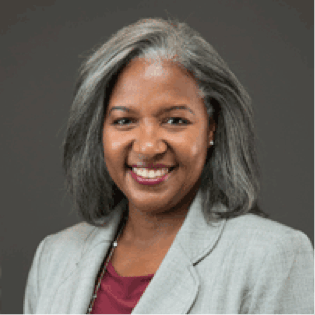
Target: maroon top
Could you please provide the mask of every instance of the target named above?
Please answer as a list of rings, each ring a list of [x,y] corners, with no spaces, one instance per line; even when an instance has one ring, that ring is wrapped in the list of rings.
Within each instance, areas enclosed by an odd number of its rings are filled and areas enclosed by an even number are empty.
[[[98,291],[91,314],[130,314],[142,295],[154,275],[154,274],[144,276],[132,277],[125,277],[118,275],[110,261],[107,266],[107,268]]]

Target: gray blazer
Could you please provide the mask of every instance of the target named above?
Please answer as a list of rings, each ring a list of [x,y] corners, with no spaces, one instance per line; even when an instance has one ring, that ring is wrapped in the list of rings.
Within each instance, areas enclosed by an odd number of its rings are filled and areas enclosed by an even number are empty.
[[[191,206],[185,221],[158,270],[132,313],[251,313],[314,313],[313,260],[313,248],[308,238],[301,232],[270,220],[249,214],[232,219],[222,220],[217,223],[207,224],[202,213],[199,193]],[[86,313],[94,287],[95,278],[116,231],[122,212],[120,205],[113,214],[109,224],[102,228],[97,228],[85,223],[81,223],[44,239],[37,249],[27,282],[24,304],[24,313]]]

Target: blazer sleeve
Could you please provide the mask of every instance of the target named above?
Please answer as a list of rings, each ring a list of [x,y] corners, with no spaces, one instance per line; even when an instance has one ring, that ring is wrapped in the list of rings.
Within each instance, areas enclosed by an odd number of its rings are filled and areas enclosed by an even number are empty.
[[[40,281],[43,277],[40,275],[44,275],[44,270],[42,270],[47,264],[49,260],[49,253],[45,253],[45,246],[47,242],[49,236],[42,240],[38,246],[33,260],[31,268],[29,272],[27,281],[26,286],[24,298],[23,311],[26,314],[31,314],[36,313],[36,308],[40,290]]]
[[[257,279],[254,286],[248,296],[244,310],[246,313],[287,314],[314,314],[314,253],[312,245],[306,235],[299,231],[295,231],[274,242],[268,247],[268,251],[257,275]]]

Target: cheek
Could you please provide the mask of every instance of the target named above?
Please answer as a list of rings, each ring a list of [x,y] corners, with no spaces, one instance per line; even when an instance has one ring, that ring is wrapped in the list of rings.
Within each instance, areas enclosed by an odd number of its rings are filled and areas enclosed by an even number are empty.
[[[206,151],[204,143],[202,143],[198,141],[199,142],[195,142],[191,147],[189,152],[190,158],[192,164],[191,167],[195,169],[202,169],[205,163]]]
[[[204,136],[198,135],[198,138],[191,135],[182,139],[184,141],[178,141],[175,145],[177,146],[179,159],[181,160],[183,166],[184,166],[195,171],[203,168],[206,156],[207,150],[206,140]]]
[[[105,140],[104,146],[104,150],[106,147],[106,151],[111,152],[111,154],[118,154],[118,153],[121,149],[122,145],[122,141],[117,140]]]
[[[205,132],[202,132],[200,131],[195,138],[191,142],[191,154],[192,154],[197,157],[196,158],[204,153],[207,149],[207,137]]]
[[[192,158],[196,158],[200,150],[200,146],[199,144],[195,142],[191,147],[190,152],[190,156],[191,154]]]
[[[119,157],[121,157],[121,153],[123,145],[121,138],[105,129],[103,133],[103,144],[104,156],[106,164],[111,165],[116,163],[119,161]]]

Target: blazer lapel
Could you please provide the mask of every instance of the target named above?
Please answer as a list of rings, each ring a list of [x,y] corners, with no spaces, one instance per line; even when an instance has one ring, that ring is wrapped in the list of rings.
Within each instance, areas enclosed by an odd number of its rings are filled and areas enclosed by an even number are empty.
[[[202,211],[202,205],[201,192],[199,191],[190,207],[189,211],[183,225],[177,235],[172,245],[152,280],[134,309],[132,313],[150,313],[161,314],[174,313],[178,314],[183,313],[188,313],[197,297],[200,284],[200,277],[203,275],[198,275],[194,267],[202,259],[211,252],[219,238],[224,227],[226,220],[221,220],[216,223],[207,224]]]
[[[61,281],[52,303],[51,306],[50,313],[76,313],[74,314],[86,313],[90,303],[95,286],[95,281],[101,265],[115,235],[122,215],[123,207],[119,206],[114,212],[109,224],[104,228],[96,228],[94,234],[86,242],[85,249],[83,247],[81,259],[75,263],[74,267],[69,269],[68,275]]]
[[[160,267],[138,303],[132,313],[154,313],[158,314],[177,313],[187,313],[196,298],[198,292],[199,280],[187,256],[177,243],[173,245],[170,249]]]
[[[200,277],[193,266],[211,252],[217,241],[225,224],[225,219],[208,226],[203,215],[201,205],[201,197],[199,192],[191,205],[185,221],[158,270],[133,311],[133,313],[188,313],[197,297],[200,284]],[[43,313],[86,313],[93,293],[96,277],[103,260],[116,233],[121,217],[124,205],[114,212],[109,225],[103,228],[96,228],[94,232],[86,242],[86,246],[82,250],[81,258],[69,267],[69,272],[63,277],[53,298],[48,305],[42,306]]]

